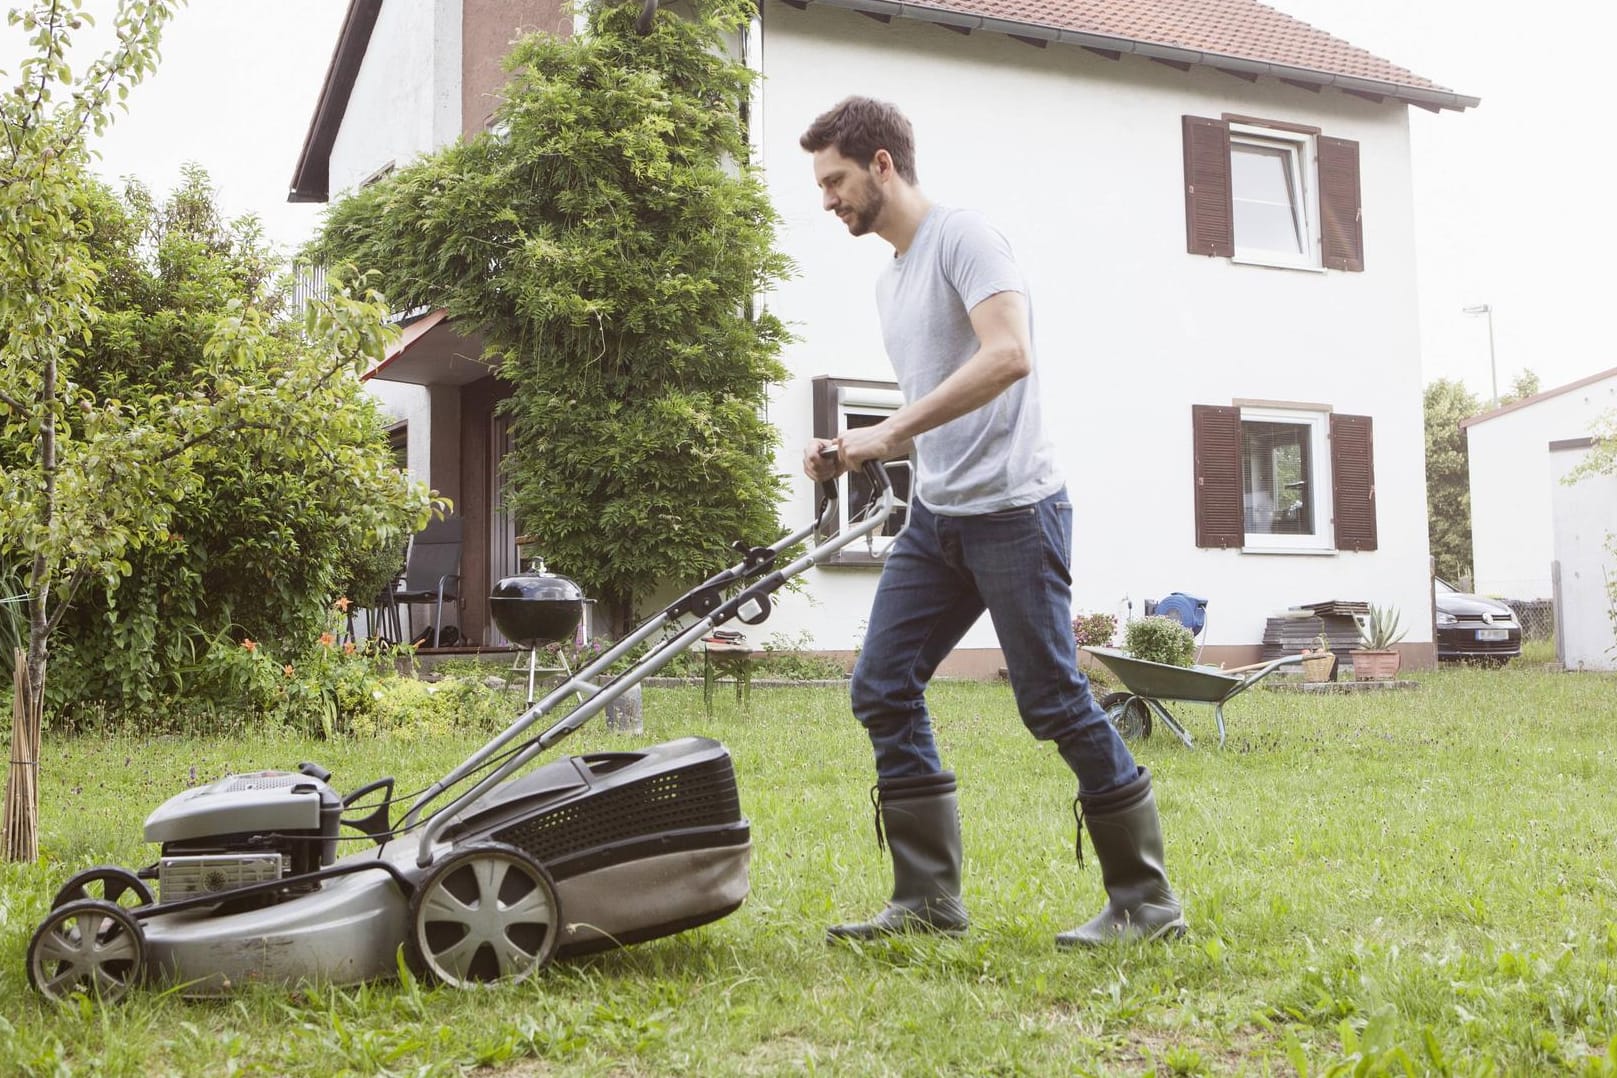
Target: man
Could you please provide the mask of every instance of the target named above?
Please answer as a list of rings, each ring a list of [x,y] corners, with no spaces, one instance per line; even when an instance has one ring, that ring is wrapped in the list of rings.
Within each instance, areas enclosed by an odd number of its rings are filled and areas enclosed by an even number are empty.
[[[1076,663],[1070,597],[1071,508],[1052,447],[1043,434],[1027,288],[1007,243],[979,214],[933,205],[917,187],[912,130],[906,118],[890,104],[854,96],[817,118],[799,142],[810,153],[824,208],[836,214],[855,237],[875,232],[895,251],[876,286],[883,336],[906,403],[885,421],[806,446],[803,467],[817,481],[867,462],[917,453],[915,492],[909,522],[888,553],[852,684],[852,708],[872,739],[877,773],[877,824],[894,864],[894,891],[888,905],[868,921],[832,926],[830,939],[866,939],[902,932],[964,933],[969,919],[960,897],[961,843],[955,777],[940,762],[924,692],[937,667],[986,608],[994,623],[1022,721],[1037,739],[1052,741],[1078,780],[1082,817],[1101,865],[1109,903],[1094,919],[1056,937],[1062,947],[1182,935],[1185,921],[1163,869],[1162,839],[1149,773],[1138,765],[1095,701]]]

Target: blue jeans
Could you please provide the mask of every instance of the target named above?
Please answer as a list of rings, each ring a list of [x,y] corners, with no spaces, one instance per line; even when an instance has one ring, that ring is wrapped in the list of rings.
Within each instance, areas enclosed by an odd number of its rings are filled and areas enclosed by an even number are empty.
[[[936,669],[986,609],[997,633],[1021,719],[1035,738],[1054,742],[1086,795],[1102,793],[1133,780],[1138,773],[1132,755],[1091,694],[1087,679],[1078,669],[1071,620],[1071,504],[1065,489],[1034,505],[979,516],[957,517],[935,515],[917,502],[911,506],[909,524],[890,548],[851,685],[853,711],[871,737],[879,780],[932,774],[942,770],[924,692]]]

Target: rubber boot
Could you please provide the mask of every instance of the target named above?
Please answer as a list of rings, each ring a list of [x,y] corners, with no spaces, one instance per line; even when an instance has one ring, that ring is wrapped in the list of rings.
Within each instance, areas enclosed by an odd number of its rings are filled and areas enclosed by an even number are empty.
[[[909,932],[960,935],[968,929],[968,916],[960,898],[962,850],[955,777],[951,771],[933,775],[884,781],[874,789],[878,846],[886,845],[894,866],[894,893],[885,908],[869,921],[835,925],[828,928],[828,940],[865,940]]]
[[[1170,887],[1165,873],[1162,835],[1149,772],[1141,766],[1136,779],[1122,787],[1091,798],[1080,795],[1082,825],[1087,828],[1096,855],[1101,864],[1103,882],[1109,901],[1098,915],[1080,927],[1057,935],[1056,944],[1064,948],[1095,946],[1127,940],[1153,940],[1183,936],[1186,929],[1181,906]],[[1077,857],[1082,866],[1081,833]]]

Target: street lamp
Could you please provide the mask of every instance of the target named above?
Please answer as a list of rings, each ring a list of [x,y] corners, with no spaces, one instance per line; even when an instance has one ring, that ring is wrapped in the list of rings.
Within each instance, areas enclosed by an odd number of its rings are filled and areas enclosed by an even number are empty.
[[[1469,314],[1481,314],[1487,316],[1492,396],[1491,406],[1497,408],[1499,400],[1497,380],[1492,312],[1490,303],[1462,307],[1462,313]]]

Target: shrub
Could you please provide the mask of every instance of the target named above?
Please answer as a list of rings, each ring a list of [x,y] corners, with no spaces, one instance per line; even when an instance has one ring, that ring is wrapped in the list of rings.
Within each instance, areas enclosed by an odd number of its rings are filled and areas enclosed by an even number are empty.
[[[1128,623],[1125,632],[1125,650],[1132,656],[1142,660],[1184,667],[1192,665],[1195,649],[1194,637],[1190,630],[1175,619],[1157,616],[1149,616]]]
[[[216,637],[192,679],[199,697],[212,700],[229,699],[244,711],[316,736],[331,738],[352,730],[355,719],[372,708],[376,689],[398,672],[400,659],[413,653],[409,647],[361,645],[341,640],[342,603],[330,609],[325,630],[304,645],[285,654],[242,633]]]
[[[312,255],[374,272],[376,285],[397,310],[423,305],[451,309],[458,325],[475,329],[512,391],[499,408],[511,423],[505,503],[523,531],[540,535],[548,556],[597,600],[596,623],[613,634],[626,630],[659,581],[706,575],[731,561],[731,539],[780,534],[777,509],[784,485],[774,466],[778,433],[767,417],[768,389],[786,376],[779,357],[790,331],[758,298],[790,273],[790,263],[775,247],[775,214],[761,173],[750,162],[744,113],[752,75],[726,48],[758,10],[750,0],[701,0],[637,33],[628,4],[588,5],[589,31],[565,37],[533,32],[513,43],[496,116],[501,133],[469,136],[334,204]]]
[[[781,633],[774,634],[763,644],[763,656],[757,660],[754,677],[794,681],[841,680],[847,676],[841,661],[812,653],[812,636],[803,631],[795,636]]]
[[[1073,628],[1076,643],[1078,647],[1110,647],[1116,635],[1117,619],[1113,614],[1098,612],[1074,617]]]
[[[515,695],[486,687],[477,676],[454,677],[431,683],[405,677],[387,677],[373,684],[363,710],[344,717],[353,735],[406,741],[470,730],[493,731],[504,727],[521,711],[523,704]]]
[[[286,320],[273,253],[252,220],[225,221],[204,171],[188,166],[181,186],[162,202],[134,183],[121,196],[97,187],[86,241],[103,268],[94,298],[101,314],[70,375],[86,401],[83,424],[104,413],[145,417],[128,434],[130,453],[205,433],[193,429],[165,430],[170,416],[212,392],[230,402],[206,448],[171,464],[190,484],[169,494],[123,555],[117,576],[90,576],[56,592],[75,593],[61,620],[50,662],[49,703],[54,715],[71,723],[73,709],[105,707],[160,728],[181,699],[237,707],[235,695],[209,696],[211,685],[236,689],[240,670],[208,671],[209,659],[231,657],[244,638],[266,645],[286,663],[298,663],[327,622],[327,605],[342,595],[368,603],[401,563],[404,541],[428,511],[428,492],[395,467],[382,415],[356,379],[342,373],[282,402],[273,395],[325,362],[304,320]],[[28,563],[27,543],[7,533],[0,557],[7,567]],[[0,446],[0,475],[17,462],[27,446]],[[113,520],[132,512],[121,495],[106,498]]]

